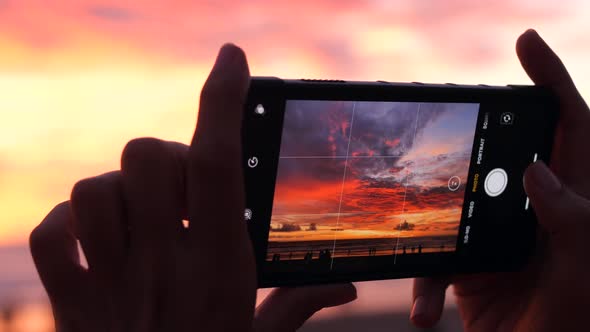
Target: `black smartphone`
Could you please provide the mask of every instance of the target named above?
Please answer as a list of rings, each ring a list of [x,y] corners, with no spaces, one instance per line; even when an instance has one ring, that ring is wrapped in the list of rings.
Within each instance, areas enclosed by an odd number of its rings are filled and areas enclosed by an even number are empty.
[[[523,186],[523,174],[527,166],[537,160],[549,161],[558,113],[556,100],[546,89],[530,86],[503,86],[375,82],[350,82],[339,80],[287,80],[271,77],[253,77],[242,123],[243,156],[247,206],[244,215],[256,255],[259,287],[268,287],[399,278],[442,274],[514,270],[525,264],[535,247],[536,220]]]

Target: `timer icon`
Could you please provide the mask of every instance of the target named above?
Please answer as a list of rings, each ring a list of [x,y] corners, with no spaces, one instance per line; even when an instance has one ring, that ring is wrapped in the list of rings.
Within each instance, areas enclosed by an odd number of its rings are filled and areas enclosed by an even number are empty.
[[[259,160],[258,162],[258,158],[254,156],[248,159],[247,163],[250,168],[254,168],[257,167]]]

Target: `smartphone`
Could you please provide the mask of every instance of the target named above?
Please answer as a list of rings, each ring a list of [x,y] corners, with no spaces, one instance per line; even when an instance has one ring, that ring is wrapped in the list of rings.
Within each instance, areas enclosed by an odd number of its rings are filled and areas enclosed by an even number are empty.
[[[514,270],[525,264],[535,248],[536,218],[523,187],[523,174],[528,165],[538,160],[549,161],[558,113],[557,101],[548,90],[540,87],[511,85],[505,86],[375,82],[352,82],[340,80],[290,80],[271,77],[254,77],[251,82],[242,128],[246,205],[244,215],[256,256],[259,287],[287,286],[358,281],[490,271]]]

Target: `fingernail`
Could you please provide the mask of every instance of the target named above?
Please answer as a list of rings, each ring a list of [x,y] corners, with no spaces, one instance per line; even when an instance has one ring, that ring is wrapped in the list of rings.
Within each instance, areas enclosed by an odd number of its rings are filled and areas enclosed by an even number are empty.
[[[427,308],[428,304],[425,297],[423,296],[418,296],[414,301],[411,313],[411,319],[413,320],[416,318],[426,315],[427,311]]]
[[[529,34],[540,43],[546,45],[546,43],[542,36],[534,29],[530,29],[526,31]]]
[[[532,28],[527,29],[524,33],[525,34],[533,34],[538,36],[538,32],[534,29]]]
[[[234,63],[234,61],[239,53],[239,48],[232,44],[228,43],[223,45],[220,50],[217,57],[215,64],[213,68],[215,70],[230,66]]]
[[[547,166],[541,161],[539,161],[534,163],[531,167],[531,176],[535,186],[545,191],[554,192],[560,191],[562,186],[561,182]]]
[[[355,286],[353,284],[352,286],[351,297],[351,301],[353,301],[357,299],[358,297],[357,290]]]

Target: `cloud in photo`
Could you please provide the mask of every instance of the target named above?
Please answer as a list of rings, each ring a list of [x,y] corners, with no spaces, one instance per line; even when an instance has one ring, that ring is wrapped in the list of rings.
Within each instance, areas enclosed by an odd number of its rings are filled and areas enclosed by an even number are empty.
[[[456,231],[460,221],[460,213],[465,188],[464,184],[456,191],[449,191],[448,180],[454,175],[466,180],[478,109],[478,104],[454,104],[370,102],[291,101],[286,110],[281,156],[286,158],[280,159],[273,213],[273,225],[288,222],[307,226],[312,221],[322,227],[336,227],[343,230],[333,234],[339,238],[352,238],[356,236],[392,237],[403,231],[407,237],[411,234],[448,234]],[[314,235],[310,234],[300,239],[311,240]],[[447,223],[446,227],[439,227],[439,222]]]

